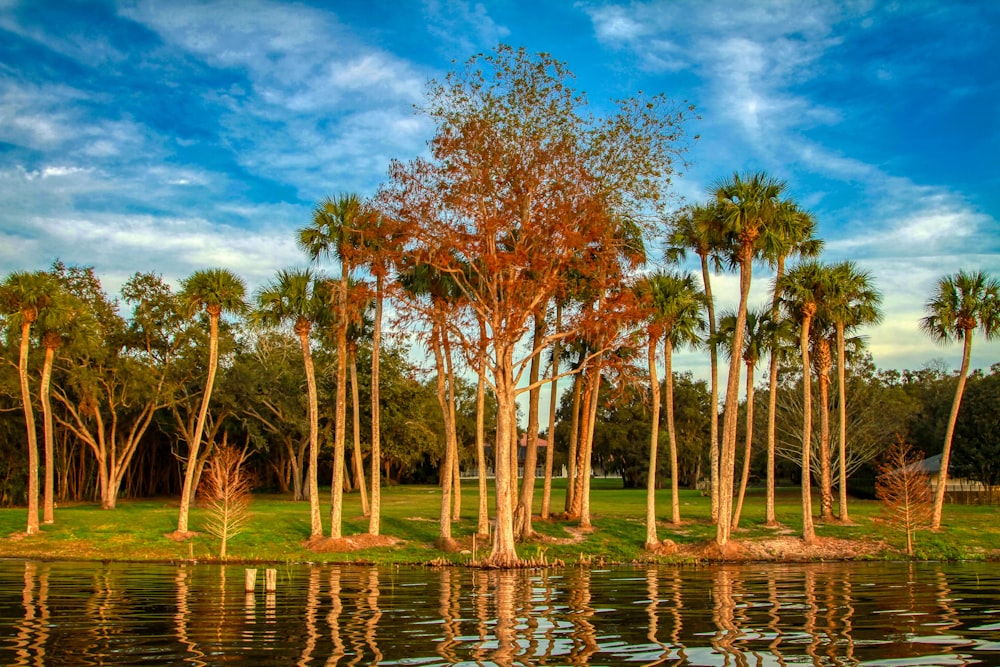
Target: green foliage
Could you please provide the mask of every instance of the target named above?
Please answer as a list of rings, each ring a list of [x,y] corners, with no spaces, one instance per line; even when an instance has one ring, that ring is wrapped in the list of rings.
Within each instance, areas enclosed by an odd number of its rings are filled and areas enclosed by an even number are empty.
[[[595,430],[594,454],[607,470],[620,475],[625,488],[645,488],[649,457],[650,422],[649,389],[635,386],[625,389],[598,411],[598,420]],[[678,449],[679,480],[682,486],[694,486],[698,469],[708,440],[710,395],[705,381],[695,381],[690,373],[674,373],[674,397],[675,427]],[[661,412],[660,451],[657,474],[658,486],[667,485],[669,478],[669,462],[667,453],[666,415]],[[566,401],[572,398],[564,395],[564,410]]]
[[[1000,483],[1000,408],[1000,364],[995,364],[990,375],[983,377],[977,374],[971,375],[964,393],[955,433],[955,447],[950,471],[952,475],[971,479],[980,483],[984,489],[990,489]]]

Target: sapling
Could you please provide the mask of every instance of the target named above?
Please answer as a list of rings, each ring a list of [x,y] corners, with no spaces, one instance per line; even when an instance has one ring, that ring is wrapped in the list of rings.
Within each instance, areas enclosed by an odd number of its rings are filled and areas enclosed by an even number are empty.
[[[221,540],[219,556],[224,560],[227,555],[227,545],[230,538],[240,533],[246,525],[250,515],[249,508],[252,485],[251,475],[243,466],[247,453],[229,445],[224,445],[216,449],[209,461],[200,486],[200,494],[205,502],[208,516],[205,526],[205,531]]]
[[[897,440],[887,451],[883,462],[879,467],[879,475],[876,481],[876,496],[883,504],[888,514],[889,522],[901,527],[905,530],[907,554],[912,557],[914,553],[913,542],[913,532],[919,529],[930,527],[933,507],[933,493],[928,475],[918,464],[923,459],[922,452],[915,452],[901,437],[897,436]]]

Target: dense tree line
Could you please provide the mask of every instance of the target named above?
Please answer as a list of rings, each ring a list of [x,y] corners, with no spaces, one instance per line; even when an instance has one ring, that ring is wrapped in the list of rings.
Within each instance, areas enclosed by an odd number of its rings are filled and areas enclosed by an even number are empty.
[[[751,474],[766,480],[767,522],[775,524],[774,493],[778,472],[797,474],[802,489],[803,539],[814,539],[811,483],[817,481],[822,519],[850,521],[845,481],[902,430],[919,447],[936,435],[946,464],[953,439],[966,451],[988,423],[959,419],[962,393],[969,393],[966,411],[980,410],[986,377],[967,378],[972,335],[997,333],[997,280],[963,272],[942,279],[919,326],[936,339],[964,343],[960,374],[879,373],[865,356],[856,330],[879,323],[881,297],[868,274],[850,262],[823,263],[814,218],[790,197],[787,184],[764,173],[733,174],[714,183],[704,203],[677,209],[670,197],[670,181],[683,163],[691,105],[641,95],[618,102],[606,116],[593,115],[562,62],[502,46],[430,84],[424,113],[437,125],[427,157],[392,163],[386,182],[370,200],[346,193],[322,201],[295,235],[309,269],[284,268],[253,294],[226,268],[202,269],[183,279],[177,293],[156,273],[135,274],[116,296],[106,294],[92,268],[55,264],[47,271],[9,273],[0,287],[4,329],[4,500],[28,505],[28,534],[54,519],[54,497],[95,498],[111,510],[121,495],[180,494],[176,539],[189,537],[188,511],[208,456],[221,442],[240,443],[251,455],[260,483],[308,501],[311,538],[325,536],[318,485],[330,480],[329,536],[341,538],[343,492],[359,492],[372,535],[379,535],[381,483],[432,478],[441,485],[440,545],[453,549],[452,524],[459,515],[462,462],[479,470],[478,533],[492,535],[491,565],[517,565],[516,541],[531,538],[538,434],[552,434],[543,467],[542,517],[550,517],[552,469],[564,460],[569,476],[562,517],[590,526],[589,488],[594,462],[620,474],[629,486],[647,486],[647,548],[659,548],[654,490],[669,477],[673,491],[670,524],[681,523],[677,488],[707,480],[720,548],[737,526]],[[673,367],[673,352],[687,345],[708,350],[712,374],[704,383]],[[717,314],[710,276],[726,269],[739,274],[738,308]],[[756,266],[773,271],[771,296],[757,308],[748,303]],[[519,460],[518,399],[527,398],[525,455]],[[548,427],[540,423],[540,389],[548,383],[553,398]],[[940,428],[937,385],[950,382],[950,404]],[[688,252],[698,257],[701,275],[684,271],[679,263]],[[486,470],[493,470],[496,505],[486,507]],[[387,302],[394,333],[382,335]],[[757,372],[767,359],[769,373],[758,389]],[[720,358],[729,358],[723,392]]]

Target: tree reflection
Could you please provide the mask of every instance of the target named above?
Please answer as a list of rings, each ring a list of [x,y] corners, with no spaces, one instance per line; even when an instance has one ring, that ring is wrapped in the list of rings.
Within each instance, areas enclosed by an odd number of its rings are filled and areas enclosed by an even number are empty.
[[[461,613],[458,607],[460,585],[458,576],[453,576],[452,567],[439,568],[439,613],[443,622],[443,639],[436,645],[437,653],[451,664],[459,661],[454,649],[459,643],[457,638],[460,634],[458,623]]]
[[[712,646],[719,653],[724,656],[724,665],[728,666],[734,664],[738,667],[743,667],[747,665],[746,657],[736,643],[744,634],[735,620],[735,601],[733,595],[733,582],[734,574],[729,568],[721,567],[714,574],[712,591],[713,605],[712,616],[717,630],[712,640]]]
[[[327,615],[327,623],[332,644],[332,651],[326,662],[327,665],[336,665],[346,654],[345,647],[340,628],[340,620],[343,613],[343,604],[341,586],[342,570],[338,567],[331,567],[328,578],[330,605],[330,609]],[[317,590],[316,596],[318,600],[319,577],[317,572],[316,584]]]
[[[590,657],[599,650],[595,629],[590,620],[596,613],[591,604],[591,570],[582,568],[575,568],[570,570],[569,585],[569,606],[571,611],[569,619],[573,628],[571,634],[573,649],[570,657],[572,665],[583,665],[588,664]]]
[[[24,582],[21,599],[24,614],[17,626],[14,643],[16,660],[16,665],[46,665],[46,644],[48,640],[49,612],[48,604],[49,566],[26,560],[24,567]]]
[[[657,659],[650,663],[645,663],[649,667],[665,663],[670,654],[670,647],[658,639],[659,625],[659,605],[660,601],[659,588],[659,571],[656,567],[647,568],[646,577],[647,594],[650,599],[646,610],[647,618],[647,638],[649,642],[659,647],[661,652]]]
[[[141,663],[204,665],[233,660],[250,664],[363,665],[405,660],[434,664],[557,665],[617,664],[792,665],[855,666],[889,660],[910,664],[940,660],[958,664],[975,659],[995,665],[1000,629],[981,620],[990,616],[1000,572],[987,566],[952,579],[948,565],[894,564],[822,564],[695,568],[649,567],[627,573],[572,567],[560,570],[472,570],[449,568],[405,571],[328,565],[297,569],[277,602],[245,601],[233,574],[218,566],[193,565],[136,567],[9,562],[0,566],[0,627],[8,638],[0,647],[0,664],[15,665]]]
[[[190,636],[188,625],[190,614],[190,589],[188,581],[190,574],[188,566],[182,565],[176,568],[175,581],[176,603],[175,607],[176,611],[174,617],[176,634],[180,643],[191,657],[190,661],[196,665],[206,665],[203,659],[205,655],[194,640]]]

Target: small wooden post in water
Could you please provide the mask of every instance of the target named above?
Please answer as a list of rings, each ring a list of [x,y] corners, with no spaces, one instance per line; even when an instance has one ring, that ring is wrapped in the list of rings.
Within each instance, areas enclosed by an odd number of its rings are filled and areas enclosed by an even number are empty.
[[[255,588],[257,570],[253,568],[249,568],[245,570],[245,591],[248,593],[253,593]]]
[[[269,568],[265,570],[265,593],[276,593],[276,577],[277,573],[276,569]]]

